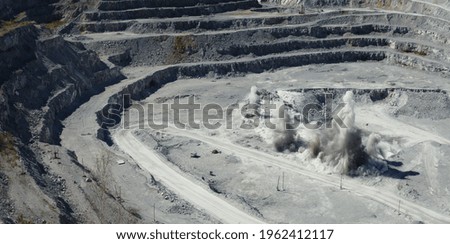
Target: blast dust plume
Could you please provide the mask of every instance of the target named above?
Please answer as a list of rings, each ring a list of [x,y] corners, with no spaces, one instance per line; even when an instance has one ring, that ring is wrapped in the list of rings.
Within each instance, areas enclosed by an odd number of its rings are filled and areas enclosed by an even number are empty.
[[[345,126],[342,127],[333,122],[333,127],[322,130],[318,132],[310,143],[309,148],[312,156],[320,158],[322,162],[327,163],[337,171],[341,173],[350,175],[362,173],[368,170],[382,171],[386,168],[384,164],[372,158],[377,151],[377,145],[380,139],[375,134],[369,138],[367,148],[363,144],[361,131],[355,125],[355,112],[354,108],[355,104],[352,91],[347,91],[343,97],[344,107],[338,114]]]

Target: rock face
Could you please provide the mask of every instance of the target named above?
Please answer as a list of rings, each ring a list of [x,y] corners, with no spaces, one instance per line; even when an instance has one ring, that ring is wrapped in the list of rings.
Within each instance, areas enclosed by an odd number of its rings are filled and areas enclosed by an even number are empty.
[[[59,24],[69,23],[81,13],[85,10],[92,8],[98,4],[99,0],[22,0],[18,1],[12,0],[2,0],[0,3],[0,20],[15,20],[19,17],[22,21],[32,21],[41,24],[46,24],[54,22],[60,22]]]
[[[15,142],[18,154],[21,158],[15,162],[8,160],[14,167],[5,169],[4,158],[1,159],[0,170],[0,193],[2,197],[0,204],[6,211],[0,211],[0,218],[7,222],[40,222],[39,218],[23,219],[20,208],[21,204],[9,199],[9,193],[8,182],[17,187],[19,180],[12,178],[13,174],[20,174],[21,181],[29,179],[22,192],[34,192],[41,197],[53,200],[54,208],[60,210],[46,216],[62,223],[74,223],[78,221],[69,202],[64,194],[65,188],[61,183],[60,178],[56,177],[48,168],[40,150],[36,145],[38,141],[57,145],[62,127],[61,121],[83,102],[93,95],[103,90],[105,86],[120,81],[123,77],[118,68],[111,68],[101,61],[95,52],[86,49],[81,45],[68,42],[58,35],[52,36],[40,27],[31,24],[10,31],[0,37],[0,132],[12,134],[16,138]],[[59,220],[54,218],[54,214],[59,215]],[[15,169],[22,172],[14,173]],[[38,203],[26,202],[31,205]]]
[[[57,144],[61,127],[59,120],[65,117],[83,101],[101,90],[109,84],[119,81],[123,77],[117,69],[110,69],[98,58],[94,52],[86,50],[82,46],[69,43],[59,36],[38,40],[38,30],[33,26],[28,26],[12,32],[0,39],[6,45],[1,45],[7,50],[0,54],[2,61],[6,63],[1,69],[3,100],[1,106],[6,109],[1,111],[16,110],[12,113],[2,113],[0,120],[5,127],[18,134],[24,141],[30,141],[33,131],[25,134],[26,128],[35,126],[37,139],[43,142]],[[28,115],[26,111],[35,111]]]
[[[37,58],[34,53],[36,46],[35,41],[37,37],[38,33],[37,29],[32,26],[27,26],[15,30],[0,38],[0,45],[1,49],[0,58],[0,84],[2,85],[1,89],[0,106],[1,110],[0,115],[0,123],[3,130],[11,131],[12,133],[26,141],[28,141],[31,137],[28,123],[23,115],[15,105],[14,107],[14,99],[17,95],[15,87],[20,87],[25,85],[26,81],[19,79],[18,74],[24,70],[20,69]]]
[[[124,78],[121,74],[118,68],[111,69],[101,62],[94,52],[86,50],[81,46],[77,46],[68,43],[60,37],[56,37],[40,42],[38,50],[42,50],[43,54],[49,61],[53,62],[52,66],[54,66],[50,73],[50,78],[54,83],[61,82],[62,89],[56,92],[46,103],[46,113],[45,113],[40,136],[41,141],[55,144],[59,142],[59,135],[61,127],[59,121],[64,118],[69,114],[84,101],[85,101],[91,96],[103,90],[105,86],[115,83]]]
[[[26,12],[26,15],[31,19],[36,20],[39,22],[48,21],[55,17],[52,14],[55,9],[54,3],[58,2],[60,0],[27,0],[23,1],[9,0],[2,0],[0,3],[0,9],[2,10],[0,13],[0,19],[10,19],[19,13]]]

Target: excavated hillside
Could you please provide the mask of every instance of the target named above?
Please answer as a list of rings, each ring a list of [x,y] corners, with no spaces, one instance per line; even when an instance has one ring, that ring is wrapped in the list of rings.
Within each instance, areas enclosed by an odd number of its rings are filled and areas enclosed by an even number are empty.
[[[380,62],[448,77],[450,69],[450,3],[445,0],[434,1],[428,0],[224,0],[106,0],[86,1],[68,0],[28,1],[6,1],[0,2],[0,87],[0,221],[7,223],[150,223],[155,221],[154,210],[159,217],[157,223],[207,223],[220,221],[204,213],[159,182],[137,165],[126,165],[126,174],[115,169],[114,143],[108,130],[121,121],[115,115],[136,101],[144,99],[163,86],[179,79],[237,77],[314,64],[334,64],[352,62]],[[126,189],[123,182],[146,194],[135,196]],[[131,101],[123,96],[130,95]]]

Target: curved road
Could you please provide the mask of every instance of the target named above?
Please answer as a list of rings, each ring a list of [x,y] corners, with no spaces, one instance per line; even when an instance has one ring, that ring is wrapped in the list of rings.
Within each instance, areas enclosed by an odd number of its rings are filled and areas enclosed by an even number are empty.
[[[205,136],[191,131],[172,128],[168,128],[163,132],[177,136],[181,136],[198,140],[216,147],[224,151],[232,152],[241,157],[250,158],[269,165],[273,165],[292,172],[298,173],[332,186],[339,187],[340,178],[332,175],[324,175],[303,169],[286,159],[278,157],[262,152],[240,146],[219,138]],[[439,213],[404,199],[398,196],[393,193],[384,191],[380,189],[359,184],[358,182],[348,181],[345,184],[345,189],[355,194],[380,202],[397,210],[399,202],[401,200],[401,211],[415,217],[417,219],[426,221],[430,223],[450,223],[450,216]],[[120,141],[128,140],[132,143],[128,147],[133,147],[133,142],[135,147],[139,147],[139,141],[130,133],[120,132]],[[140,154],[147,154],[151,156],[152,152],[145,151]]]
[[[114,140],[119,147],[133,158],[141,167],[150,172],[164,185],[181,197],[200,209],[204,210],[209,214],[219,219],[224,223],[240,223],[251,224],[264,223],[231,205],[219,197],[211,191],[204,188],[192,180],[185,177],[179,172],[169,166],[171,163],[165,158],[153,150],[149,149],[144,143],[140,141],[128,130],[122,130],[114,135]]]

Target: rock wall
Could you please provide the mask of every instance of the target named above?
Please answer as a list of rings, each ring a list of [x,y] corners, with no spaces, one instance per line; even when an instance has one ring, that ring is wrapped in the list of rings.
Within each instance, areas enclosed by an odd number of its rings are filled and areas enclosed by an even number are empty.
[[[18,0],[0,0],[0,20],[13,20],[18,14],[22,14],[21,16],[22,20],[33,21],[37,23],[47,23],[65,18],[65,22],[69,22],[80,14],[85,10],[95,8],[100,0]]]
[[[1,198],[0,207],[6,211],[0,211],[0,218],[4,223],[28,222],[41,223],[40,219],[52,218],[51,222],[70,223],[76,223],[81,220],[74,212],[65,192],[65,187],[62,179],[51,171],[42,156],[45,152],[39,149],[38,140],[52,144],[58,144],[62,126],[61,121],[91,96],[102,91],[105,86],[119,81],[124,78],[117,68],[110,68],[100,60],[94,52],[87,50],[81,45],[67,42],[60,36],[49,37],[47,32],[34,25],[28,25],[11,31],[0,37],[0,132],[13,135],[15,148],[17,148],[18,158],[14,161],[1,159],[0,166],[4,166],[6,161],[16,166],[11,169],[0,167],[0,192]],[[39,219],[23,219],[21,214],[29,209],[20,209],[22,205],[9,196],[9,186],[11,182],[20,182],[25,185],[19,190],[26,195],[32,192],[38,196],[44,198],[54,207],[50,213],[40,213]],[[21,197],[19,201],[27,201],[26,204],[39,204]],[[28,180],[25,184],[23,178]],[[35,216],[30,212],[31,217]]]
[[[2,64],[0,83],[2,98],[0,102],[0,107],[3,108],[0,114],[0,121],[3,130],[7,130],[27,142],[33,138],[47,143],[58,144],[61,126],[59,121],[69,114],[80,104],[94,94],[100,92],[107,85],[117,82],[123,78],[118,69],[109,69],[97,56],[94,52],[87,50],[82,46],[66,42],[63,38],[58,36],[39,40],[39,30],[34,26],[28,26],[16,30],[1,38],[0,42],[3,48],[0,57]]]
[[[0,19],[6,20],[11,19],[16,15],[22,12],[26,12],[29,18],[35,20],[44,20],[52,15],[52,12],[55,10],[53,4],[60,0],[19,0],[21,1],[13,0],[2,0],[0,3]]]

